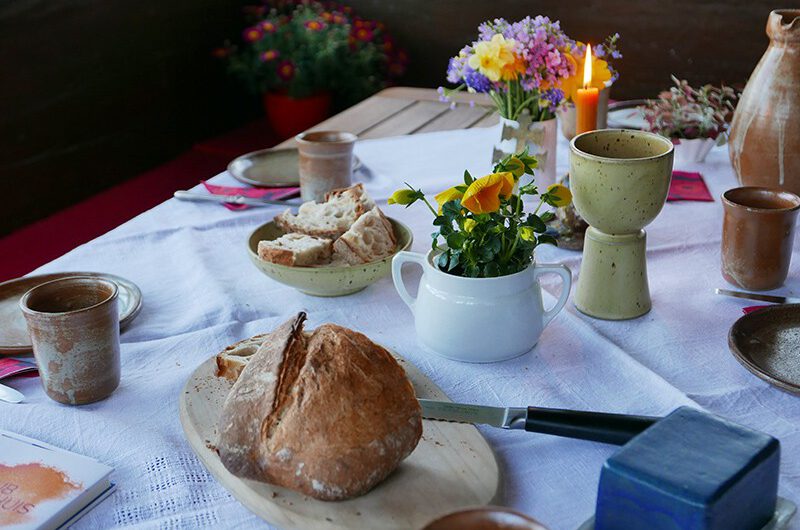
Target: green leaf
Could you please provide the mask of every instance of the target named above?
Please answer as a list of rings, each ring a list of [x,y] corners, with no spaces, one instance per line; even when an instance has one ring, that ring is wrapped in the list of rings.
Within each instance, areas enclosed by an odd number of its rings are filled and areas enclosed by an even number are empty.
[[[468,170],[464,170],[464,182],[468,187],[475,180],[471,175]]]
[[[495,262],[489,262],[484,267],[484,277],[496,277],[500,275],[500,269],[499,265]]]
[[[450,272],[458,266],[461,253],[456,251],[456,252],[451,253],[451,254],[447,271]]]
[[[539,244],[551,244],[555,246],[557,246],[557,240],[553,237],[549,235],[545,234],[542,234],[538,236],[538,240]]]
[[[547,223],[554,219],[556,217],[554,212],[549,211],[541,213],[539,216],[543,222]]]
[[[464,193],[467,191],[468,187],[469,186],[463,185],[458,185],[460,186],[455,186],[454,188],[463,194]]]
[[[468,264],[465,268],[465,276],[470,277],[477,277],[480,275],[480,271],[478,267],[476,265],[472,264]]]
[[[449,252],[445,252],[445,253],[440,254],[437,259],[437,265],[439,269],[444,271],[447,270],[448,265],[449,261]]]
[[[446,217],[442,216],[438,216],[434,219],[433,224],[435,226],[442,226],[447,225],[449,221]]]
[[[467,237],[461,232],[454,232],[449,234],[446,239],[448,247],[454,250],[459,249],[462,247]]]
[[[530,214],[527,219],[526,225],[527,224],[532,227],[534,231],[538,233],[542,233],[546,232],[547,228],[546,224],[542,220],[540,217],[534,214]]]

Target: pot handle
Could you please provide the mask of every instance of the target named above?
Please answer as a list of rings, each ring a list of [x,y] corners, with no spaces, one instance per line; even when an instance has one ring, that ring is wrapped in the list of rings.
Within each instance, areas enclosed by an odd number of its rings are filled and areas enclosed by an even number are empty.
[[[536,279],[540,276],[547,273],[554,273],[559,275],[562,280],[562,287],[560,297],[554,306],[550,309],[544,312],[543,317],[543,328],[547,326],[552,319],[559,313],[566,303],[570,292],[572,282],[571,271],[565,264],[536,264],[534,270],[534,278]]]
[[[401,251],[395,255],[392,261],[392,276],[395,288],[402,300],[406,303],[413,313],[415,308],[416,298],[411,296],[406,287],[403,280],[401,271],[403,264],[408,262],[417,264],[424,268],[426,261],[426,256],[415,252]]]

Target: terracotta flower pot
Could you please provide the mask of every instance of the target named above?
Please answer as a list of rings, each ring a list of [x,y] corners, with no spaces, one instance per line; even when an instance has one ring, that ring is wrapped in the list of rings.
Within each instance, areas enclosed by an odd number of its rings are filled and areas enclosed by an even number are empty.
[[[742,185],[751,186],[777,187],[800,194],[800,87],[800,10],[785,9],[772,11],[768,19],[766,30],[771,43],[750,77],[734,115],[729,142],[729,151],[732,164]]]
[[[319,123],[329,116],[331,104],[331,93],[324,92],[305,98],[295,99],[284,93],[268,93],[263,94],[263,106],[268,119],[274,131],[282,138],[289,138]]]

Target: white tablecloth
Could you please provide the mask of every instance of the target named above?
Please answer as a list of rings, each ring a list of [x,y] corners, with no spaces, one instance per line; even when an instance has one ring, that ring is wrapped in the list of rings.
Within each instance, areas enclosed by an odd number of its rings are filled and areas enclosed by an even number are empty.
[[[454,400],[499,405],[536,405],[658,415],[662,415],[683,404],[702,408],[769,433],[781,439],[783,450],[780,495],[800,501],[800,400],[761,381],[741,367],[727,349],[727,332],[748,302],[718,297],[712,288],[726,286],[720,274],[721,192],[736,185],[725,148],[716,148],[698,169],[703,173],[716,201],[669,203],[648,229],[648,256],[653,308],[650,314],[629,322],[598,321],[577,312],[571,302],[546,330],[534,351],[514,360],[490,365],[461,364],[424,353],[416,344],[411,314],[396,294],[389,277],[349,298],[314,298],[286,288],[262,275],[249,261],[244,247],[249,232],[279,211],[263,207],[234,213],[217,204],[168,201],[36,271],[96,270],[117,274],[137,282],[144,294],[144,310],[122,337],[123,376],[120,388],[106,401],[82,407],[65,407],[46,398],[37,379],[14,379],[9,383],[26,394],[28,401],[19,405],[0,404],[0,427],[93,457],[114,466],[118,491],[81,521],[80,528],[233,528],[266,527],[211,478],[189,449],[178,421],[178,399],[182,386],[196,366],[234,341],[271,329],[301,309],[308,311],[311,325],[331,321],[357,329],[410,359]],[[615,448],[605,445],[520,432],[480,428],[495,450],[502,471],[503,503],[532,515],[554,529],[574,529],[593,513],[600,468]],[[383,203],[390,192],[405,180],[435,193],[459,179],[466,167],[475,175],[488,171],[494,129],[437,133],[359,142],[355,151],[372,173],[367,188]],[[394,207],[385,210],[414,228],[414,250],[425,251],[432,231],[430,213],[423,207]],[[538,262],[565,262],[577,277],[581,254],[546,246],[537,251]],[[796,255],[784,293],[797,292],[800,261]],[[567,143],[559,139],[559,171],[567,168]],[[222,174],[213,182],[236,185],[230,175]]]

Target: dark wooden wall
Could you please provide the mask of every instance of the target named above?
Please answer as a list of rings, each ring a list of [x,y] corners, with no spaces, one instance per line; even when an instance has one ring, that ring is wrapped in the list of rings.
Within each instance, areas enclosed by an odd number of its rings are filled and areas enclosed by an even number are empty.
[[[0,235],[174,157],[195,142],[256,118],[260,112],[256,101],[225,75],[223,68],[209,55],[212,48],[241,31],[241,0],[0,0],[0,195],[3,199]],[[514,20],[537,12],[559,20],[572,36],[594,42],[617,30],[625,57],[619,66],[622,76],[612,95],[618,98],[650,97],[669,84],[669,73],[676,73],[695,83],[744,82],[768,43],[763,30],[769,10],[778,7],[800,7],[800,0],[784,0],[780,6],[761,0],[699,1],[615,0],[352,0],[347,2],[366,17],[382,19],[410,52],[411,64],[405,84],[436,87],[443,82],[447,59],[476,35],[476,26],[484,19],[501,16]]]

